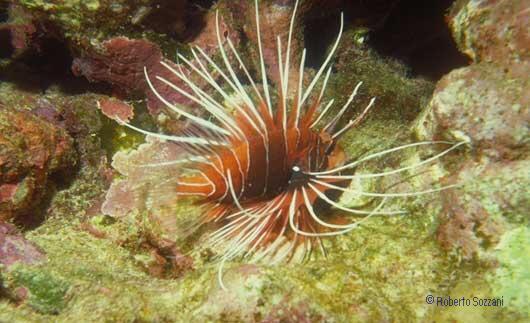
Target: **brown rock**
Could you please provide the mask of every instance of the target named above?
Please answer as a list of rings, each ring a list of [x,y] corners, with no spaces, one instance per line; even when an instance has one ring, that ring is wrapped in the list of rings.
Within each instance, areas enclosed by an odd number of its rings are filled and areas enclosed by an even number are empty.
[[[476,199],[466,204],[459,195],[453,191],[442,193],[444,207],[443,211],[444,217],[442,224],[438,227],[437,238],[441,246],[446,250],[459,249],[464,259],[470,259],[475,256],[479,249],[481,241],[480,234],[480,227],[489,221],[490,216]]]
[[[9,42],[12,49],[14,53],[19,53],[23,51],[29,47],[33,36],[37,31],[36,27],[32,24],[28,23],[29,24],[0,24],[0,32],[7,33],[9,38]]]
[[[52,174],[72,167],[77,161],[72,138],[62,129],[57,127],[52,124],[37,117],[28,111],[19,111],[0,107],[0,219],[9,219],[32,211],[32,208],[38,205],[45,194],[48,178]]]
[[[530,102],[530,79],[521,76],[530,74],[530,64],[516,64],[503,68],[493,64],[482,63],[453,71],[440,80],[438,84],[430,104],[430,109],[422,123],[429,133],[427,138],[450,138],[456,140],[469,140],[475,148],[493,158],[517,159],[528,153],[529,148]]]
[[[0,8],[7,11],[12,18],[5,23],[0,23],[0,41],[2,44],[0,51],[2,56],[15,56],[19,55],[31,47],[38,48],[42,45],[38,36],[41,32],[36,24],[32,20],[31,14],[25,12],[20,5],[13,3],[5,4],[3,9],[1,4]]]
[[[160,278],[177,278],[182,276],[193,269],[193,259],[189,256],[184,255],[179,249],[174,242],[166,239],[161,239],[158,237],[147,235],[147,241],[144,246],[149,250],[150,256],[150,261],[144,265],[146,265],[146,271],[152,276]]]
[[[466,54],[476,62],[520,62],[530,60],[530,33],[528,29],[530,22],[530,2],[515,0],[492,0],[488,1],[469,0],[465,1],[456,1],[448,16],[448,21],[460,50]]]

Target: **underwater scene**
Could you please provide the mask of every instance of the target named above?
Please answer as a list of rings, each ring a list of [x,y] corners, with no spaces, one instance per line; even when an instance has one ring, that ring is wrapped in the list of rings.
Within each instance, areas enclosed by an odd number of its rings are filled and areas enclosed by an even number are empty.
[[[0,0],[0,322],[530,322],[530,0],[63,0]]]

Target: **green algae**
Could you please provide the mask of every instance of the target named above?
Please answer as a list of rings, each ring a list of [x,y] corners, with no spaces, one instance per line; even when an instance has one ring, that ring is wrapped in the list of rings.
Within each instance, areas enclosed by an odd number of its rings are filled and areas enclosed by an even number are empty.
[[[137,148],[141,143],[145,142],[145,136],[124,126],[118,125],[116,121],[105,117],[101,120],[102,124],[100,135],[102,148],[107,152],[107,160],[111,160],[115,153],[119,151],[126,151]],[[146,130],[155,130],[154,127],[153,120],[149,118],[145,104],[140,104],[136,103],[134,108],[135,116],[132,123]]]
[[[526,226],[522,226],[509,231],[502,236],[500,243],[496,246],[496,251],[500,264],[499,268],[495,272],[488,274],[488,280],[492,286],[493,293],[498,296],[502,295],[506,302],[506,306],[510,309],[516,312],[520,312],[523,316],[530,317],[530,229]]]
[[[123,248],[118,248],[109,241],[95,238],[84,232],[81,232],[74,227],[59,228],[51,223],[49,233],[45,226],[40,228],[39,232],[35,232],[32,240],[47,252],[48,260],[45,264],[32,269],[36,275],[44,276],[58,273],[63,281],[72,286],[73,298],[68,301],[68,306],[57,316],[62,322],[77,317],[93,318],[95,321],[112,319],[112,313],[121,310],[126,313],[125,308],[131,300],[126,298],[127,295],[135,295],[141,299],[141,293],[132,286],[137,285],[144,285],[145,274],[130,265],[128,260],[130,255]],[[114,303],[111,296],[117,292],[123,296],[119,303]],[[8,313],[3,313],[1,320],[9,320]],[[37,285],[36,288],[43,288],[47,287]],[[134,294],[129,289],[136,290]],[[103,310],[108,313],[100,312]]]
[[[351,30],[345,33],[337,51],[336,75],[330,80],[329,88],[326,92],[326,97],[337,99],[336,106],[340,106],[347,100],[349,95],[357,83],[362,80],[363,84],[355,100],[358,109],[367,105],[370,98],[376,97],[375,104],[368,118],[400,122],[406,124],[413,120],[427,103],[434,88],[432,83],[424,79],[410,77],[410,72],[405,65],[395,60],[383,58],[371,49],[359,44],[359,39],[364,37],[367,31],[363,28]]]
[[[76,52],[99,50],[102,46],[102,42],[111,38],[123,36],[133,39],[149,39],[160,46],[166,54],[173,55],[176,49],[181,49],[183,46],[166,35],[147,28],[143,28],[135,19],[144,10],[148,11],[157,7],[149,0],[91,0],[87,1],[75,0],[54,0],[50,1],[32,0],[20,0],[20,5],[45,22],[54,24],[58,30]]]
[[[528,225],[530,219],[528,217],[528,205],[530,205],[530,195],[521,187],[529,187],[530,181],[527,172],[530,166],[530,162],[526,161],[508,163],[505,167],[499,167],[485,175],[478,178],[469,178],[464,190],[469,195],[480,200],[481,204],[494,219],[502,219],[514,225]]]
[[[14,267],[10,272],[14,286],[23,286],[28,289],[29,294],[28,301],[28,305],[40,313],[49,314],[55,314],[60,312],[65,306],[65,297],[68,290],[69,286],[64,280],[48,272],[39,270],[39,267]]]
[[[96,0],[84,1],[77,0],[57,1],[23,0],[19,3],[27,8],[46,15],[47,19],[57,24],[65,33],[68,38],[76,38],[83,34],[89,34],[95,37],[104,30],[109,34],[118,30],[123,30],[123,24],[129,22],[129,18],[127,10],[116,12],[116,10],[110,10],[111,4],[115,7],[116,3],[121,3],[124,10],[139,4],[147,4],[149,1],[100,1]],[[112,12],[112,19],[107,19]]]
[[[322,259],[302,265],[272,267],[265,269],[265,275],[254,277],[243,282],[229,269],[225,275],[230,291],[227,295],[238,294],[238,302],[244,302],[251,297],[265,304],[261,309],[263,315],[286,294],[290,303],[307,302],[311,304],[310,311],[315,315],[335,316],[339,313],[349,313],[348,308],[356,304],[364,311],[372,311],[371,318],[387,317],[385,308],[397,306],[404,296],[421,299],[425,291],[436,286],[436,277],[443,276],[443,272],[431,273],[440,264],[434,252],[437,248],[432,240],[418,250],[416,233],[408,233],[405,225],[401,226],[402,230],[396,232],[394,225],[375,231],[370,227],[357,231],[353,237],[341,237],[337,247],[330,246],[331,259]],[[199,314],[218,321],[220,314],[236,316],[238,312],[229,312],[224,307],[210,308],[209,303],[219,303],[225,295],[216,284],[216,267],[206,266],[178,281],[163,281],[149,277],[131,263],[133,258],[127,249],[118,247],[107,240],[95,238],[70,226],[59,230],[49,223],[33,233],[30,238],[48,253],[49,262],[31,270],[41,275],[58,272],[64,281],[75,287],[71,292],[74,296],[68,300],[68,305],[57,317],[57,321],[64,321],[76,317],[91,317],[95,322],[99,319],[130,319],[145,320],[192,317]],[[411,303],[400,310],[402,320],[415,312],[416,305]],[[416,282],[403,289],[402,282],[407,279]],[[407,255],[415,254],[417,262],[409,262]],[[393,266],[388,266],[388,257],[393,257]],[[3,320],[11,317],[5,313],[0,316]],[[357,293],[360,287],[366,290],[362,294]],[[396,253],[402,254],[397,261],[394,257]],[[338,300],[335,296],[339,289],[341,296]],[[367,237],[363,230],[368,230],[371,237]],[[400,286],[400,292],[396,294],[396,286]],[[378,223],[373,225],[380,228],[382,224]],[[219,291],[209,294],[211,289]],[[368,240],[376,242],[367,245]],[[232,306],[244,306],[239,303]],[[237,264],[229,265],[237,268]]]

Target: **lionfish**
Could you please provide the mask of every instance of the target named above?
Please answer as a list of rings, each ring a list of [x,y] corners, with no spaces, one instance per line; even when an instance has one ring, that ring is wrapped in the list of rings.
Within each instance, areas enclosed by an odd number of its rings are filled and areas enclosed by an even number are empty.
[[[225,70],[199,47],[191,50],[194,62],[179,54],[179,58],[234,108],[232,112],[191,80],[180,65],[173,67],[164,62],[160,63],[186,84],[187,90],[160,76],[156,78],[210,113],[216,121],[203,119],[168,101],[155,89],[145,67],[144,71],[150,90],[170,109],[189,120],[193,125],[181,136],[169,135],[149,132],[119,120],[121,124],[147,135],[174,142],[186,151],[188,157],[168,163],[174,164],[181,163],[190,171],[179,174],[175,195],[196,197],[205,210],[198,224],[217,223],[219,228],[209,234],[208,246],[224,245],[220,263],[238,257],[247,257],[255,261],[267,258],[271,264],[292,258],[295,252],[309,253],[317,243],[325,254],[321,238],[347,233],[374,215],[392,215],[405,213],[401,211],[381,210],[388,198],[412,196],[434,192],[451,186],[418,192],[402,193],[380,193],[359,191],[348,188],[352,179],[380,177],[398,173],[421,166],[439,158],[463,143],[455,144],[440,153],[418,163],[386,172],[365,174],[351,174],[359,164],[403,149],[424,145],[453,143],[444,141],[425,141],[408,144],[364,156],[356,160],[349,160],[338,142],[342,135],[360,123],[375,102],[375,97],[371,99],[361,113],[341,127],[343,116],[355,98],[363,82],[356,85],[346,102],[326,124],[321,124],[333,103],[333,99],[324,104],[323,98],[332,69],[331,62],[343,32],[345,18],[341,15],[338,36],[323,63],[305,90],[303,85],[306,50],[302,51],[297,84],[293,86],[289,80],[292,33],[298,4],[297,0],[291,17],[286,48],[284,56],[281,38],[277,35],[277,54],[279,74],[279,91],[272,96],[266,71],[261,40],[258,4],[255,0],[255,15],[261,74],[261,89],[252,77],[229,37],[224,38],[230,52],[226,50],[219,29],[219,13],[215,13],[217,42]],[[348,224],[329,223],[319,215],[317,202],[362,217]],[[381,200],[370,210],[347,207],[336,202],[344,191]],[[231,52],[246,77],[246,82],[239,79],[228,57]],[[215,72],[233,93],[228,93],[214,77]],[[322,80],[318,94],[313,94],[315,86]],[[246,92],[250,88],[254,94]]]

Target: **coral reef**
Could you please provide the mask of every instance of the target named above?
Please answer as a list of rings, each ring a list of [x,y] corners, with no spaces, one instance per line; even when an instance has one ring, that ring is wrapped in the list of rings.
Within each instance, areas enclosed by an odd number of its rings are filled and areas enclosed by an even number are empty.
[[[395,38],[380,35],[404,3],[397,1],[303,1],[295,27],[291,60],[298,62],[303,46],[308,48],[306,76],[311,77],[335,39],[341,10],[345,12],[346,27],[326,92],[339,106],[359,80],[365,82],[355,102],[377,97],[373,111],[361,126],[345,135],[341,144],[351,157],[419,140],[464,141],[468,143],[433,163],[375,181],[354,181],[351,186],[367,191],[391,188],[392,192],[422,191],[437,186],[457,184],[457,188],[388,202],[388,208],[406,210],[405,216],[374,217],[349,234],[323,240],[328,257],[314,255],[306,262],[273,266],[232,261],[224,265],[223,276],[227,291],[218,286],[218,266],[212,260],[218,250],[201,247],[202,230],[187,237],[180,228],[201,212],[191,201],[177,201],[173,193],[178,166],[154,167],[176,159],[182,152],[172,144],[133,133],[114,120],[130,120],[146,129],[177,133],[188,125],[184,118],[164,108],[145,80],[144,66],[160,94],[195,115],[206,116],[195,104],[154,78],[158,74],[180,84],[159,62],[177,68],[185,66],[175,59],[175,51],[193,61],[192,49],[198,45],[216,61],[220,59],[216,43],[215,12],[219,10],[222,36],[230,38],[253,75],[259,70],[253,1],[53,0],[0,1],[0,318],[1,322],[140,321],[350,322],[361,321],[503,321],[524,322],[529,320],[529,188],[530,61],[529,42],[530,6],[523,0],[447,0],[447,28],[443,24],[444,9],[389,33],[419,38],[399,44],[401,54],[428,41],[431,31],[425,21],[440,18],[442,27],[450,31],[459,50],[469,57],[470,66],[439,62],[431,47],[423,47],[424,58],[409,56],[403,63],[378,50],[377,43]],[[263,0],[260,14],[267,67],[273,81],[278,82],[274,35],[285,37],[294,1]],[[412,148],[358,166],[358,174],[405,167],[431,158],[444,148]],[[445,297],[504,297],[503,307],[444,307],[426,304],[426,295]],[[415,59],[427,61],[433,71],[429,80],[410,71]],[[340,203],[350,205],[366,202],[353,194],[344,194]],[[296,81],[299,73],[290,73],[291,83]],[[202,90],[212,90],[195,78]],[[443,77],[432,79],[444,66]]]
[[[76,159],[72,138],[62,129],[35,116],[30,111],[17,111],[3,106],[0,110],[0,157],[2,170],[0,190],[1,194],[0,207],[0,220],[5,220],[35,211],[44,196],[49,178],[52,175],[75,165]]]

